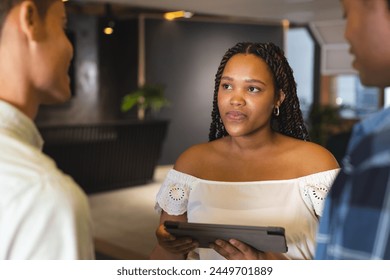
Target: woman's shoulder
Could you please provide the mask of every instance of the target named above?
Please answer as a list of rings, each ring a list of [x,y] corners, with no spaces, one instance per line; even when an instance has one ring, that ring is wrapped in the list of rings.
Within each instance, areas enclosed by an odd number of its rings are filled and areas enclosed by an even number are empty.
[[[217,152],[214,141],[213,142],[209,142],[197,144],[190,147],[183,152],[177,159],[174,166],[174,169],[180,172],[197,177],[202,173],[202,169],[207,167],[213,160],[216,156]]]
[[[302,171],[307,174],[316,173],[327,170],[338,169],[339,165],[332,153],[322,146],[313,142],[298,140],[300,139],[289,139],[289,143],[285,146],[291,146],[291,149],[288,149],[291,151],[290,156],[294,157],[294,158],[304,170]]]

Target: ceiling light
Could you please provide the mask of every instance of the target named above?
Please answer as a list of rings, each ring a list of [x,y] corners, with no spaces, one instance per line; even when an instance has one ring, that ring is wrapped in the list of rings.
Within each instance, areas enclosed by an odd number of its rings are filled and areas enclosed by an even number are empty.
[[[104,27],[103,28],[103,33],[107,35],[109,35],[113,34],[114,30],[115,22],[112,13],[111,5],[110,4],[106,4],[105,7],[105,21],[106,23]]]
[[[164,14],[164,18],[168,20],[173,20],[179,18],[190,18],[194,15],[193,14],[192,12],[182,11],[184,10],[180,11],[168,12]]]
[[[115,22],[113,21],[109,21],[107,25],[108,26],[105,26],[103,30],[104,34],[109,35],[111,35],[114,31]]]
[[[290,21],[286,19],[283,19],[281,22],[283,27],[285,28],[289,28],[290,24]]]

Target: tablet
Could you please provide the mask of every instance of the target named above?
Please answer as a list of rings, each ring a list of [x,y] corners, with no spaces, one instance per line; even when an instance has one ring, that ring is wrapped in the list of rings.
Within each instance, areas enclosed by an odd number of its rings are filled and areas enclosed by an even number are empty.
[[[233,238],[243,242],[255,248],[260,251],[267,252],[287,252],[287,246],[285,236],[285,229],[282,227],[269,227],[247,226],[243,226],[220,224],[191,223],[171,221],[165,221],[164,226],[168,232],[177,237],[191,237],[199,242],[199,247],[205,248],[209,248],[209,244],[214,242],[216,239],[220,239],[228,241],[229,239]]]

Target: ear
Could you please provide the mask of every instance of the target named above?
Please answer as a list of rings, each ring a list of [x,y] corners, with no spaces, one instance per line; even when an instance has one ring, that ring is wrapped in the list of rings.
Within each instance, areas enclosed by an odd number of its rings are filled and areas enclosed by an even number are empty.
[[[19,21],[21,30],[29,40],[36,41],[40,39],[44,33],[43,32],[43,24],[42,20],[39,15],[36,5],[33,1],[24,1],[20,3]]]
[[[276,99],[276,103],[275,105],[279,107],[280,107],[283,102],[285,98],[285,93],[281,90],[280,89],[278,96],[277,101]]]

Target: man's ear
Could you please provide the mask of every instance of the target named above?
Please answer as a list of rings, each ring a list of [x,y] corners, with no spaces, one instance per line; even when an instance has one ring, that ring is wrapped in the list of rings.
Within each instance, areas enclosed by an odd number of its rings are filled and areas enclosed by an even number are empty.
[[[35,41],[39,40],[43,34],[43,25],[36,6],[34,2],[30,1],[23,1],[20,5],[19,21],[21,30],[26,36],[29,40]]]
[[[276,105],[279,107],[281,106],[285,98],[285,94],[282,89],[281,91],[280,89],[279,93],[278,98],[276,101]]]

